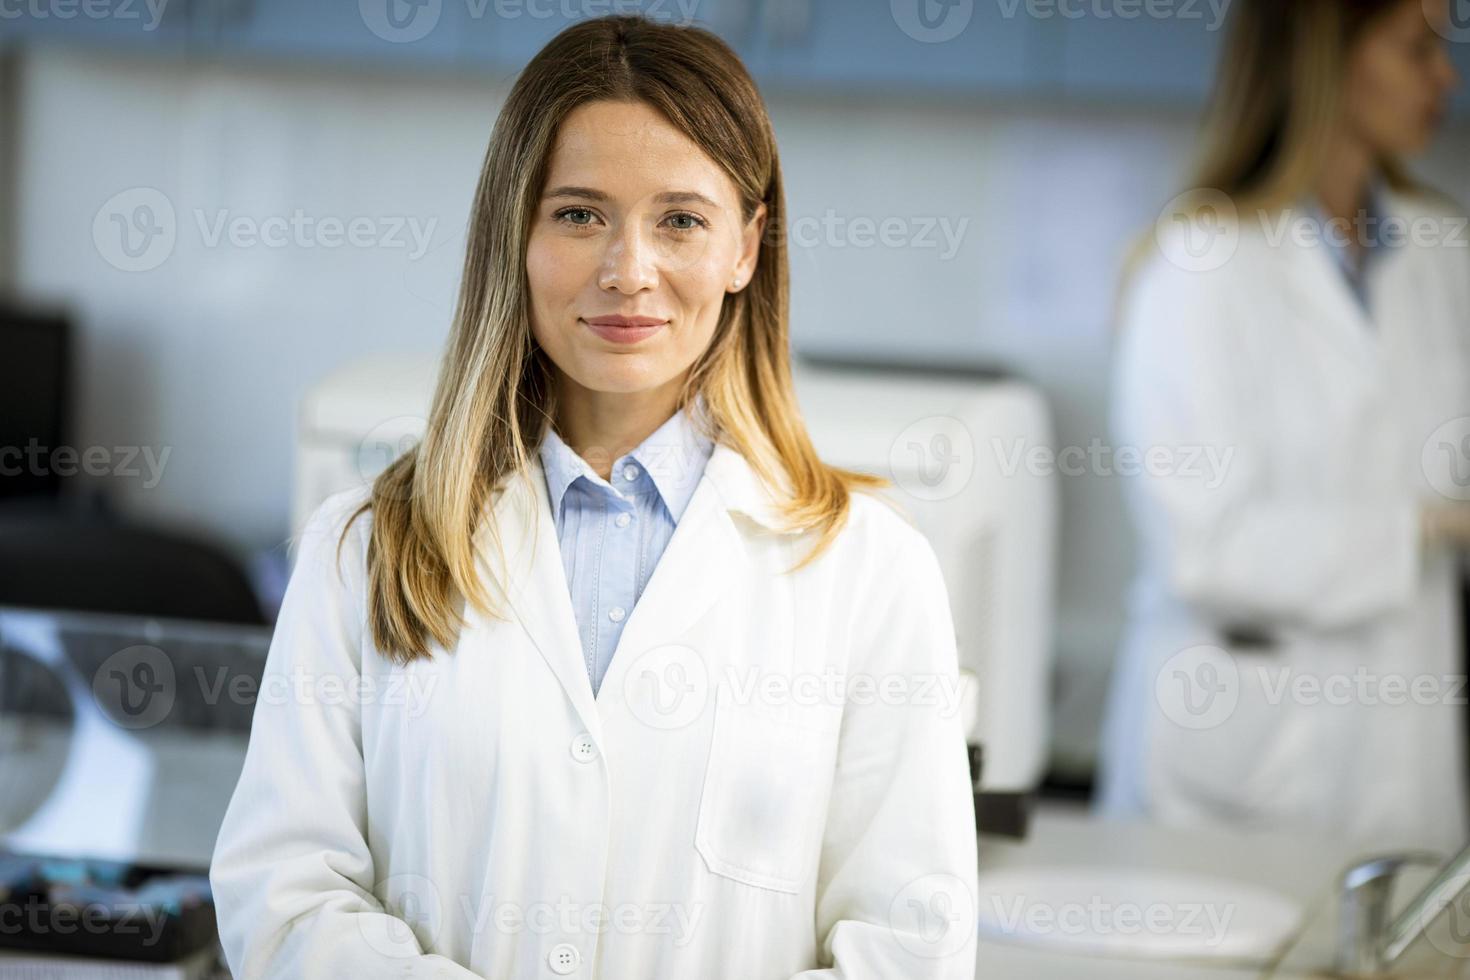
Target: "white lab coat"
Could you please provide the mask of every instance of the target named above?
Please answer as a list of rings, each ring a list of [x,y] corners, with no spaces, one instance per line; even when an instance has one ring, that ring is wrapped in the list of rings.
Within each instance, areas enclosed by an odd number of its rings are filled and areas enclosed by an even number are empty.
[[[556,976],[749,980],[973,977],[977,859],[973,803],[960,717],[933,699],[936,677],[954,689],[957,662],[951,613],[935,554],[920,533],[871,495],[855,494],[850,520],[829,552],[795,576],[778,575],[804,552],[809,536],[774,533],[774,505],[741,455],[721,443],[627,625],[603,686],[593,698],[539,464],[495,500],[511,571],[513,619],[494,622],[472,610],[453,650],[400,668],[382,657],[363,628],[366,521],[359,521],[342,552],[343,580],[330,565],[338,530],[363,490],[331,497],[310,520],[271,646],[242,774],[220,832],[210,872],[226,956],[241,980],[386,977],[517,978]],[[870,696],[853,686],[845,705],[829,691],[832,670],[888,681],[890,693]],[[481,551],[486,571],[501,566],[487,537]],[[326,689],[340,680],[364,693],[341,698]],[[271,688],[302,671],[285,698]]]
[[[1221,268],[1187,272],[1156,254],[1140,269],[1125,303],[1115,364],[1113,426],[1117,446],[1180,448],[1177,465],[1131,479],[1126,488],[1142,550],[1104,733],[1101,804],[1112,815],[1148,815],[1172,824],[1305,829],[1348,835],[1370,846],[1458,848],[1466,839],[1464,696],[1455,554],[1421,546],[1417,514],[1422,502],[1447,500],[1435,487],[1463,487],[1465,417],[1470,415],[1470,259],[1463,224],[1425,197],[1391,193],[1384,198],[1388,214],[1433,222],[1445,244],[1406,243],[1370,264],[1370,316],[1358,304],[1324,245],[1270,240],[1281,226],[1242,214],[1237,251]],[[1187,475],[1184,456],[1198,446],[1233,454],[1214,477],[1203,464]]]

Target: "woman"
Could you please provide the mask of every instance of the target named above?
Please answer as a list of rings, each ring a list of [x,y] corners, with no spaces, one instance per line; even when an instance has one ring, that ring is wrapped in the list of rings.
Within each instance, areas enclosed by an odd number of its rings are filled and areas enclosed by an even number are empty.
[[[1100,798],[1103,810],[1177,823],[1339,834],[1367,845],[1457,848],[1466,841],[1464,696],[1456,554],[1470,539],[1463,486],[1455,481],[1470,412],[1470,263],[1463,222],[1442,199],[1410,183],[1397,162],[1428,144],[1456,80],[1438,29],[1447,29],[1448,4],[1401,0],[1241,0],[1236,7],[1192,204],[1159,222],[1156,249],[1142,259],[1125,291],[1115,377],[1113,423],[1118,444],[1183,454],[1207,449],[1226,462],[1219,479],[1198,478],[1184,466],[1143,477],[1128,487],[1142,552],[1105,735]]]
[[[491,137],[477,192],[458,309],[424,440],[363,492],[334,496],[310,520],[270,651],[243,772],[220,833],[211,872],[226,955],[237,977],[722,977],[973,976],[976,845],[966,750],[959,719],[904,692],[957,671],[952,621],[935,555],[917,531],[868,490],[881,482],[820,463],[798,416],[788,362],[787,269],[783,194],[776,147],[760,97],[735,55],[709,32],[617,16],[581,22],[560,34],[530,63],[511,91]],[[886,681],[884,696],[843,698],[832,679]],[[286,699],[264,696],[302,674]]]

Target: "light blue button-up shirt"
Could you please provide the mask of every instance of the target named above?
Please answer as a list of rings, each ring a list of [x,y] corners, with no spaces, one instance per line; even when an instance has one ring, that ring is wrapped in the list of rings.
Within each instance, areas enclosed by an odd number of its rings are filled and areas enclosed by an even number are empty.
[[[633,450],[613,462],[610,482],[601,478],[549,425],[539,452],[586,665],[594,694],[599,690],[626,623],[649,580],[701,478],[714,443],[696,428],[687,412],[677,412]]]

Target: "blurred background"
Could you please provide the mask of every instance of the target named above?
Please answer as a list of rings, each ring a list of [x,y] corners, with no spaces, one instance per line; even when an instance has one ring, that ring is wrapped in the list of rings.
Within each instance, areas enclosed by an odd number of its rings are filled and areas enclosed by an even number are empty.
[[[200,869],[238,772],[250,701],[226,692],[257,675],[290,566],[289,540],[310,507],[330,490],[373,476],[421,423],[433,360],[449,330],[471,198],[491,126],[519,67],[562,27],[581,17],[634,10],[709,26],[736,47],[760,85],[776,126],[789,202],[795,351],[810,367],[804,402],[833,454],[881,471],[904,427],[924,417],[963,417],[979,475],[947,496],[933,530],[1006,524],[984,475],[1003,471],[1012,445],[1090,448],[1108,444],[1107,403],[1116,293],[1125,255],[1180,192],[1220,50],[1230,0],[953,0],[947,4],[873,0],[417,0],[0,0],[0,445],[33,448],[0,482],[0,716],[11,715],[0,749],[0,832],[16,850]],[[1116,475],[1089,466],[1037,476],[1014,503],[1031,522],[1009,565],[964,569],[965,553],[950,556],[960,631],[1006,604],[996,580],[1024,579],[1008,641],[1025,656],[1023,688],[1040,708],[1016,724],[1040,726],[1012,783],[994,786],[995,820],[1051,861],[1077,847],[1093,777],[1107,683],[1121,631],[1134,546]],[[1461,201],[1470,197],[1470,97],[1462,91],[1438,140],[1414,171]],[[118,669],[140,684],[169,685],[169,707],[151,716],[103,683]],[[1023,831],[1036,798],[1077,816],[1053,838]],[[1156,847],[1128,840],[1107,845],[1189,863],[1211,848],[1177,840]],[[913,400],[886,422],[855,409],[890,384]],[[1268,865],[1294,850],[1279,841],[1251,846],[1251,860]],[[1462,73],[1470,73],[1470,41],[1449,44]],[[17,716],[46,716],[65,724],[14,728]],[[984,655],[967,664],[987,691]]]

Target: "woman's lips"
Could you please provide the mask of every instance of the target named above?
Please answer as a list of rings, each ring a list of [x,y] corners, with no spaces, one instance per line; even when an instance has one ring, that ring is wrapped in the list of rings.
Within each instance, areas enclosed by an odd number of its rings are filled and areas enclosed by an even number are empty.
[[[650,317],[622,317],[599,317],[582,320],[588,327],[601,338],[610,342],[621,344],[634,344],[656,333],[667,325],[668,321]]]

